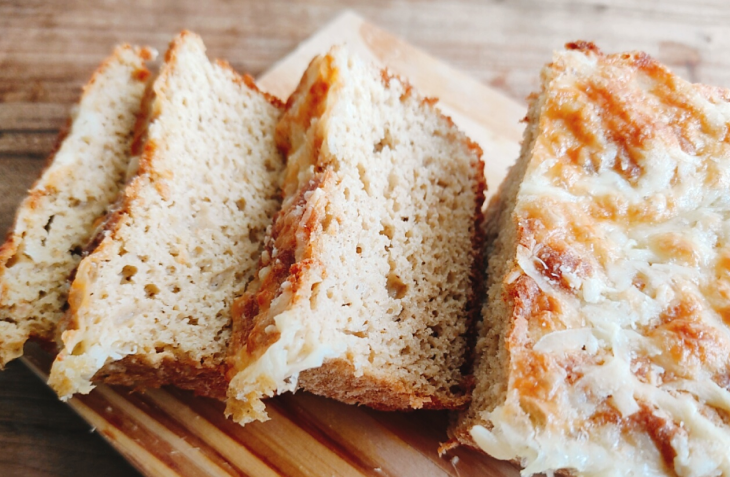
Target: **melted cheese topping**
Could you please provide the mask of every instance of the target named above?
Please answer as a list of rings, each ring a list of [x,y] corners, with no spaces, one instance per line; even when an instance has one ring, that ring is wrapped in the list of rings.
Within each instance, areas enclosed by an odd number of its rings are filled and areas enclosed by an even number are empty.
[[[554,62],[544,70],[538,132],[513,215],[520,241],[512,270],[504,277],[503,288],[514,302],[513,324],[505,340],[510,358],[507,396],[503,404],[483,415],[489,425],[472,427],[471,436],[480,447],[497,458],[520,460],[525,467],[523,474],[570,468],[576,475],[665,475],[674,472],[680,476],[730,475],[730,186],[730,93],[684,82],[644,54],[604,55],[588,44],[556,55]]]

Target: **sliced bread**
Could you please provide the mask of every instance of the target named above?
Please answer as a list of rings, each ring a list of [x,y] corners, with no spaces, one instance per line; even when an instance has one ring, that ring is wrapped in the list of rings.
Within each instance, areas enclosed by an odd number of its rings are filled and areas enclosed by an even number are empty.
[[[30,336],[52,343],[56,325],[64,314],[71,274],[81,259],[84,248],[93,235],[96,227],[123,187],[126,179],[135,122],[140,112],[140,105],[150,74],[144,64],[156,54],[152,50],[125,45],[117,48],[112,55],[102,63],[83,90],[83,94],[67,129],[59,139],[59,144],[48,165],[19,208],[14,225],[0,251],[0,370],[8,362],[22,354],[24,344]]]
[[[64,347],[53,364],[50,383],[63,399],[76,392],[89,393],[95,380],[139,386],[158,386],[169,382],[205,395],[223,396],[227,385],[222,368],[231,331],[230,306],[235,296],[240,295],[257,266],[265,230],[280,205],[279,182],[284,162],[274,142],[275,126],[281,114],[281,104],[257,90],[250,77],[241,77],[223,62],[210,63],[201,38],[185,31],[171,43],[153,90],[154,94],[137,175],[126,188],[120,208],[108,218],[95,250],[81,262],[70,290],[68,322],[62,336]]]
[[[239,424],[267,418],[262,398],[298,388],[351,403],[365,404],[380,409],[459,408],[468,401],[469,382],[462,369],[467,364],[468,344],[481,242],[478,232],[485,187],[481,150],[436,109],[432,100],[421,98],[405,81],[370,66],[341,47],[313,60],[287,104],[286,112],[277,128],[277,142],[287,156],[282,207],[269,234],[257,277],[234,307],[234,335],[231,345],[231,375],[227,411]]]
[[[605,55],[590,43],[577,43],[558,53],[542,73],[542,91],[532,97],[522,154],[500,191],[498,237],[488,266],[488,300],[483,310],[484,323],[477,347],[476,385],[471,406],[452,430],[452,436],[497,458],[521,462],[524,474],[561,472],[576,476],[695,476],[730,475],[730,196],[727,189],[730,182],[730,91],[686,83],[644,53]]]

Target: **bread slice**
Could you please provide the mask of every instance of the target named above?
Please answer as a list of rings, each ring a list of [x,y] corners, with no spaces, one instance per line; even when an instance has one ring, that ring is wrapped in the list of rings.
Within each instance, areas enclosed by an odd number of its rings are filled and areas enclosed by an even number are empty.
[[[502,187],[498,237],[488,266],[488,301],[483,310],[484,323],[477,347],[476,385],[471,406],[451,432],[461,443],[477,447],[497,458],[522,462],[524,475],[561,470],[572,475],[699,476],[730,475],[730,198],[728,188],[730,177],[730,91],[686,83],[644,53],[603,54],[593,44],[580,42],[557,54],[542,73],[542,91],[532,97],[522,154]]]
[[[458,408],[468,401],[468,381],[461,368],[466,364],[468,341],[481,236],[477,234],[485,188],[481,150],[436,109],[433,100],[423,99],[404,81],[371,67],[340,47],[310,63],[277,128],[277,142],[287,155],[283,205],[268,236],[257,277],[234,307],[234,336],[231,347],[231,375],[227,411],[238,423],[267,419],[261,398],[300,387],[313,393],[381,409]]]
[[[14,225],[0,251],[0,370],[8,362],[22,354],[24,342],[31,336],[51,342],[56,324],[64,314],[69,284],[69,276],[81,259],[82,250],[93,235],[97,223],[114,201],[125,182],[135,122],[140,111],[140,104],[150,75],[144,64],[156,54],[152,50],[125,45],[117,48],[112,55],[102,63],[84,88],[83,94],[66,131],[61,135],[57,149],[51,156],[46,168],[18,209]]]
[[[279,182],[284,160],[275,147],[274,130],[281,113],[280,103],[258,91],[249,77],[240,77],[225,62],[210,63],[201,38],[185,31],[173,41],[154,87],[154,98],[138,173],[125,190],[122,205],[108,220],[97,248],[80,263],[70,293],[67,329],[62,336],[64,347],[54,363],[49,382],[63,399],[77,392],[88,393],[94,380],[133,385],[157,386],[170,382],[206,395],[223,396],[227,385],[222,368],[231,330],[229,305],[243,290],[256,268],[266,227],[280,205]]]

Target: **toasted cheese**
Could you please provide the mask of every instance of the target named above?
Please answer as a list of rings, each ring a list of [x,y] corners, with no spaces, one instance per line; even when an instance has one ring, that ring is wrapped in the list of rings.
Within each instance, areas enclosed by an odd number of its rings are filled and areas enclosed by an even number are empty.
[[[500,233],[489,268],[489,299],[484,309],[485,327],[479,343],[474,402],[453,432],[464,443],[475,445],[497,458],[519,461],[524,466],[523,475],[561,470],[577,475],[670,475],[689,476],[730,475],[730,137],[730,92],[684,82],[644,53],[605,55],[590,43],[571,44],[542,71],[542,93],[533,97],[523,154],[505,185]]]

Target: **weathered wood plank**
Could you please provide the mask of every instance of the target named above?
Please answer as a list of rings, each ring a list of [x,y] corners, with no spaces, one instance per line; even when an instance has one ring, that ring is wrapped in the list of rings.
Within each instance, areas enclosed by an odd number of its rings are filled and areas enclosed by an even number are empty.
[[[47,89],[49,82],[70,82],[78,87],[114,44],[125,41],[149,44],[163,50],[173,34],[182,27],[196,30],[204,37],[212,55],[225,57],[237,68],[258,75],[310,34],[327,23],[344,7],[352,7],[365,18],[482,81],[498,87],[520,101],[536,86],[536,71],[549,59],[551,51],[568,41],[579,39],[595,40],[606,50],[643,49],[655,55],[686,77],[701,82],[730,86],[730,60],[727,55],[730,39],[724,32],[730,17],[725,1],[713,0],[697,4],[688,0],[649,1],[638,4],[622,0],[574,2],[562,1],[479,2],[463,0],[456,2],[412,1],[401,2],[377,1],[365,3],[351,1],[325,1],[293,4],[279,0],[266,2],[207,2],[203,10],[196,0],[148,2],[120,2],[106,3],[75,0],[68,2],[6,2],[0,6],[0,92],[10,87],[16,96],[27,98],[33,88]],[[60,96],[50,96],[49,101],[62,102]],[[71,96],[63,96],[63,101],[72,101]]]
[[[37,131],[42,132],[59,130],[66,122],[70,109],[67,104],[31,102],[12,102],[8,103],[0,103],[0,131]]]
[[[16,208],[20,203],[28,190],[39,175],[45,164],[45,158],[41,156],[19,156],[11,157],[0,155],[0,189],[0,234],[3,239],[14,218]],[[2,378],[3,374],[0,372],[0,389],[3,389]],[[0,409],[4,406],[0,398]]]
[[[0,378],[0,448],[4,449],[0,454],[0,474],[4,477],[52,476],[61,477],[75,477],[83,475],[102,475],[112,477],[134,476],[138,473],[107,444],[79,417],[66,405],[60,402],[52,391],[33,375],[18,361],[9,365]]]
[[[0,130],[0,155],[16,155],[23,156],[28,155],[37,156],[39,155],[44,156],[49,154],[52,150],[56,142],[58,135],[58,130],[28,131],[15,131],[17,130],[4,131]],[[7,176],[2,176],[2,181],[8,180]]]

